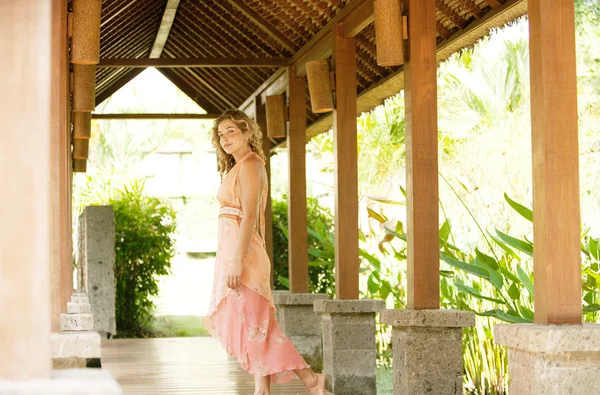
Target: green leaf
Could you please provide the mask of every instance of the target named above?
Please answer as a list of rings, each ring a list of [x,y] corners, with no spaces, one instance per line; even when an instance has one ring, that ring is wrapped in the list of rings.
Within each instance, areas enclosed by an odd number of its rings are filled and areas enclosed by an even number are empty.
[[[504,283],[503,278],[499,272],[495,270],[491,267],[484,263],[480,261],[476,258],[473,263],[477,266],[481,267],[489,272],[489,279],[492,284],[499,290],[502,291],[502,287]]]
[[[380,287],[380,285],[376,282],[375,281],[374,276],[375,275],[371,274],[368,279],[368,289],[371,295],[372,295],[379,291]]]
[[[589,304],[591,305],[584,306],[582,311],[584,312],[582,313],[590,313],[598,311],[600,311],[600,305],[598,304]]]
[[[375,271],[380,272],[381,270],[381,264],[379,260],[365,251],[361,249],[359,251],[359,255],[364,258],[373,266]]]
[[[489,279],[489,274],[487,270],[478,266],[459,261],[443,253],[439,253],[442,260],[454,267],[486,279]]]
[[[360,228],[359,231],[359,240],[363,242],[366,242],[366,238],[364,233]]]
[[[385,226],[384,227],[385,232],[393,235],[399,238],[404,241],[407,241],[407,237],[405,234],[401,234]]]
[[[494,309],[481,313],[476,312],[477,315],[484,316],[489,316],[494,317],[500,320],[511,323],[529,323],[533,322],[533,320],[517,316],[510,314],[498,309]]]
[[[517,254],[501,240],[499,239],[495,236],[488,232],[488,235],[496,242],[498,246],[511,256],[516,259],[516,260],[521,261],[521,257]]]
[[[405,188],[404,188],[400,185],[399,187],[401,191],[401,192],[406,199],[407,194]]]
[[[327,253],[325,251],[316,249],[310,249],[309,247],[308,252],[308,254],[311,256],[319,258],[327,255]]]
[[[590,254],[596,261],[600,261],[600,253],[599,242],[591,237],[589,239],[586,247]]]
[[[470,295],[479,299],[481,299],[501,304],[505,304],[503,300],[498,299],[490,297],[483,295],[477,290],[471,287],[461,284],[457,284],[454,285],[458,288],[457,289]]]
[[[382,197],[379,197],[367,196],[368,199],[381,203],[385,204],[396,205],[405,205],[406,203],[407,202],[399,201],[398,201]]]
[[[284,277],[280,275],[279,274],[278,279],[279,283],[286,288],[289,289],[289,279]]]
[[[533,257],[533,245],[525,241],[515,238],[496,229],[496,232],[500,238],[510,246],[519,250]]]
[[[522,268],[520,265],[517,265],[517,274],[519,278],[522,282],[525,287],[533,297],[534,294],[534,285],[530,278]]]
[[[518,213],[526,219],[532,222],[533,220],[533,214],[532,210],[514,201],[505,193],[504,192],[504,197],[505,199],[512,208]]]
[[[498,263],[495,258],[492,257],[483,253],[482,253],[477,247],[475,251],[477,257],[480,262],[484,263],[495,270],[499,270],[500,268]]]
[[[448,220],[445,220],[443,224],[439,231],[439,237],[442,242],[442,245],[446,243],[450,234],[451,228]]]
[[[367,208],[368,213],[369,217],[371,217],[373,218],[382,224],[386,222],[387,222],[387,218],[384,215],[377,213],[371,209],[369,208]]]
[[[519,287],[515,284],[514,283],[509,287],[508,292],[509,296],[514,300],[518,300],[520,297],[520,292]]]
[[[450,270],[439,270],[440,276],[448,278],[453,278],[454,276],[454,272]]]

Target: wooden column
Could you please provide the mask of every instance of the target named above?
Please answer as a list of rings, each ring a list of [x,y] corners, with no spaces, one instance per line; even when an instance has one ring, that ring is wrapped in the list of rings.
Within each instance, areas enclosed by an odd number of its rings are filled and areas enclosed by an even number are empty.
[[[270,158],[271,142],[268,136],[266,117],[266,107],[261,101],[260,95],[256,95],[254,103],[255,107],[255,115],[256,121],[260,128],[263,134],[263,150],[266,158],[265,165],[267,174],[268,190],[265,214],[265,238],[266,248],[271,264],[271,268],[273,269],[273,218],[271,199],[271,173]],[[271,286],[273,289],[274,283],[273,270],[271,272]]]
[[[535,322],[539,324],[580,324],[582,320],[580,237],[580,217],[578,127],[575,44],[574,7],[573,0],[529,0],[532,142],[533,156],[534,265],[535,281]]]
[[[51,147],[51,196],[52,200],[51,219],[51,230],[50,234],[52,249],[51,261],[52,323],[52,332],[60,332],[60,314],[66,312],[66,306],[72,292],[71,226],[69,212],[69,168],[70,158],[68,114],[69,110],[68,83],[69,72],[67,42],[67,0],[53,0],[52,5],[53,29],[52,54],[52,68]]]
[[[289,241],[288,246],[290,291],[294,293],[308,293],[309,288],[308,265],[307,203],[306,190],[306,82],[304,77],[295,78],[295,71],[291,67],[289,71],[289,128],[287,140],[289,163],[289,171],[288,180],[289,184],[288,195],[288,227]]]
[[[409,0],[408,4],[409,36],[407,59],[404,64],[405,76],[406,147],[407,165],[407,225],[408,247],[408,276],[407,291],[408,309],[439,309],[439,238],[438,173],[437,85],[436,38],[436,11],[435,0]]]
[[[24,2],[0,2],[0,49],[3,59],[0,63],[0,120],[0,183],[3,192],[0,207],[0,308],[2,319],[0,330],[0,379],[11,380],[48,379],[51,373],[50,344],[50,187],[50,137],[51,133],[50,100],[52,3],[44,0],[32,0]]]
[[[357,109],[356,50],[354,38],[343,39],[343,26],[339,23],[335,28],[333,43],[333,64],[335,72],[336,104],[333,114],[334,148],[335,161],[334,165],[335,183],[335,254],[336,276],[336,298],[341,299],[359,299],[359,262],[358,201],[357,140]]]

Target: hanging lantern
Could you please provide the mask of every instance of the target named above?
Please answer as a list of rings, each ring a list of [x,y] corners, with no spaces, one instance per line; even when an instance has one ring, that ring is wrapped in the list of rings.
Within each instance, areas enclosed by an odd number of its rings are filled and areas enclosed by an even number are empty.
[[[306,62],[306,68],[311,105],[312,111],[315,113],[323,113],[333,111],[334,107],[333,100],[333,96],[330,72],[329,71],[329,62],[326,60],[318,60],[314,61]]]
[[[84,160],[88,158],[89,148],[89,139],[74,139],[73,142],[73,159],[82,159]]]
[[[271,138],[286,138],[286,121],[285,110],[284,95],[273,95],[266,97],[266,108],[267,128],[268,136]]]
[[[72,112],[73,122],[73,139],[89,139],[91,136],[91,112]]]
[[[100,25],[102,0],[72,0],[73,16],[71,62],[75,64],[98,64],[100,59]]]
[[[74,159],[73,162],[73,172],[78,172],[85,173],[87,169],[87,160],[83,159]]]
[[[73,67],[73,111],[81,111],[92,112],[95,108],[95,73],[96,65],[83,65],[75,64]]]
[[[381,66],[394,66],[404,64],[404,39],[402,19],[402,11],[401,0],[374,0],[373,5],[374,9],[377,58],[377,64]]]

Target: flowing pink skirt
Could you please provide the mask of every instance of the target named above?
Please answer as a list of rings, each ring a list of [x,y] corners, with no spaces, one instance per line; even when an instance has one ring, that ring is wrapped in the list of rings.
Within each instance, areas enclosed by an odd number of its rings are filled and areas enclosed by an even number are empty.
[[[282,384],[289,382],[296,376],[292,370],[310,368],[288,338],[283,334],[276,320],[275,311],[266,299],[242,284],[238,289],[232,290],[222,299],[214,313],[206,319],[205,325],[211,334],[218,339],[230,355],[237,359],[241,366],[251,374],[255,376],[270,376],[273,383]]]

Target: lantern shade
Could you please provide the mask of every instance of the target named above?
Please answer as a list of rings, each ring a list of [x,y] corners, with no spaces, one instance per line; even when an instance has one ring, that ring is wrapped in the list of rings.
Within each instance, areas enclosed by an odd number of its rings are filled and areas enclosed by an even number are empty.
[[[95,108],[95,73],[96,65],[85,65],[73,64],[73,111],[81,111],[92,112]]]
[[[89,139],[74,139],[73,142],[73,159],[84,159],[84,160],[88,158],[89,148]]]
[[[334,107],[330,73],[329,70],[329,62],[326,60],[318,60],[314,61],[306,62],[306,70],[312,110],[315,113],[323,113],[333,111]]]
[[[78,172],[85,173],[87,169],[87,160],[83,159],[74,159],[73,162],[73,172]]]
[[[73,126],[73,139],[89,139],[91,136],[91,112],[72,112]]]
[[[373,4],[375,20],[375,32],[376,38],[377,60],[378,65],[383,66],[394,66],[404,64],[404,40],[401,0],[374,0]]]
[[[283,95],[266,96],[266,110],[267,130],[269,138],[286,138],[286,133],[285,104]]]
[[[73,16],[71,62],[75,64],[98,64],[100,59],[100,25],[102,0],[72,0]]]

